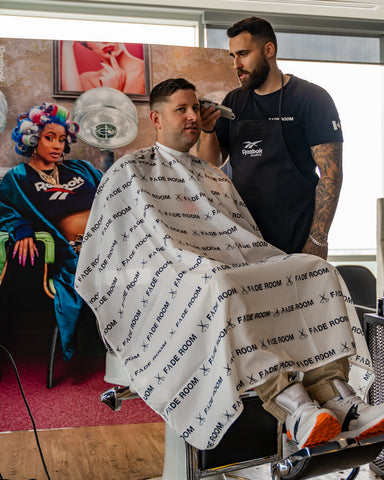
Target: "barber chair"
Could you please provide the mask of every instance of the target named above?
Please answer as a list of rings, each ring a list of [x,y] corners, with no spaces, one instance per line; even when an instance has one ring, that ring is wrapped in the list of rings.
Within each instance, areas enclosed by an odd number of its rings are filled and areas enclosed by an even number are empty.
[[[223,480],[240,477],[231,477],[231,473],[265,464],[271,464],[271,476],[273,480],[299,480],[348,469],[352,469],[346,480],[353,480],[359,472],[359,467],[372,461],[384,447],[384,434],[360,441],[353,438],[345,438],[315,447],[298,450],[293,447],[286,453],[286,436],[283,432],[283,426],[276,419],[263,409],[260,399],[252,390],[244,393],[241,398],[245,407],[241,415],[229,429],[217,447],[212,450],[198,450],[183,440],[166,424],[165,429],[165,453],[162,480],[199,480],[208,477],[212,480]],[[116,412],[121,409],[123,400],[139,397],[129,386],[130,382],[124,368],[114,353],[108,350],[106,358],[106,373],[104,378],[106,382],[119,385],[108,389],[100,395],[100,400]]]
[[[53,238],[47,231],[35,232],[36,242],[40,256],[44,258],[42,265],[42,271],[35,264],[37,276],[42,274],[42,280],[41,284],[44,292],[50,299],[54,299],[56,291],[52,280],[48,276],[48,269],[49,265],[54,263],[55,257],[55,246]],[[20,275],[19,271],[15,272],[16,268],[13,261],[12,263],[8,260],[10,253],[7,247],[9,239],[9,233],[0,230],[0,286],[4,293],[5,302],[8,300],[9,293],[9,289],[15,289],[19,288]],[[48,363],[47,378],[47,388],[52,388],[53,384],[53,369],[55,352],[58,335],[58,327],[55,319],[51,340],[50,351]],[[12,278],[7,278],[9,276]]]
[[[360,265],[339,265],[335,267],[341,275],[349,291],[362,327],[364,323],[364,315],[367,313],[374,313],[376,310],[377,297],[376,299],[376,278],[373,274],[367,267]]]

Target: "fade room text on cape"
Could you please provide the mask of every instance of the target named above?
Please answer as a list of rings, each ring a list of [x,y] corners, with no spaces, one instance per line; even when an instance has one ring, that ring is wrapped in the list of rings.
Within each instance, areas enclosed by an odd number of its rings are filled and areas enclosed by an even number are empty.
[[[241,393],[260,384],[282,371],[305,371],[344,356],[350,355],[352,383],[360,392],[365,390],[372,380],[371,362],[362,331],[348,292],[337,270],[321,258],[304,254],[288,255],[265,242],[247,209],[229,179],[218,169],[187,153],[181,153],[157,144],[152,147],[124,156],[111,167],[99,186],[89,219],[75,280],[76,289],[95,312],[102,333],[127,370],[133,386],[142,398],[185,440],[200,449],[214,448],[242,410]]]

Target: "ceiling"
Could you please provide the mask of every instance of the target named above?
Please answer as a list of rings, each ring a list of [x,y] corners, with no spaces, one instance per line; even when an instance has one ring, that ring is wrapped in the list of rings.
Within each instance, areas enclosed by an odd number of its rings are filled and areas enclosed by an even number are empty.
[[[218,10],[241,11],[246,12],[287,14],[302,15],[310,15],[357,18],[361,18],[377,20],[384,20],[384,0],[211,0],[208,2],[205,0],[192,0],[187,7],[205,10]],[[150,5],[157,6],[168,6],[176,7],[180,6],[180,0],[153,0]],[[148,5],[145,0],[137,0],[135,4]],[[122,1],[120,3],[126,3]]]
[[[0,0],[0,14],[15,14],[47,16],[58,16],[82,18],[86,17],[93,18],[98,15],[115,19],[145,13],[149,16],[164,16],[164,12],[169,14],[169,18],[175,18],[182,13],[192,15],[200,15],[220,13],[234,14],[238,13],[243,15],[254,14],[269,14],[283,16],[288,15],[298,17],[315,17],[347,19],[360,19],[381,23],[384,19],[384,0],[208,0],[192,0],[187,4],[178,0],[154,0],[150,3],[145,0],[137,0],[133,3],[121,0]]]

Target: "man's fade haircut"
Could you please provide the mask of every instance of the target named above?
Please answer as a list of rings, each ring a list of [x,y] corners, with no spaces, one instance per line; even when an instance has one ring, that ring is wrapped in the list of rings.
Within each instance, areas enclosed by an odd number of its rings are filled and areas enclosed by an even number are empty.
[[[183,78],[170,78],[156,85],[152,90],[150,94],[149,103],[151,111],[155,109],[155,105],[162,103],[167,102],[169,97],[177,91],[180,90],[191,90],[196,91],[196,87],[190,82]]]
[[[272,42],[275,47],[275,51],[277,51],[277,41],[275,33],[273,28],[271,24],[266,20],[262,18],[253,16],[244,19],[236,23],[232,26],[227,29],[227,35],[229,38],[233,38],[244,32],[249,33],[255,39],[261,39],[267,42]]]

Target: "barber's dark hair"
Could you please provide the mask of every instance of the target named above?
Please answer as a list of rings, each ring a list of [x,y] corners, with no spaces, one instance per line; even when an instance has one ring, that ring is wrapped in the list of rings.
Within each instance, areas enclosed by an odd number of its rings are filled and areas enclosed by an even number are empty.
[[[196,87],[190,82],[183,78],[170,78],[156,85],[151,91],[149,100],[150,110],[153,110],[155,104],[166,102],[168,98],[174,93],[179,90],[192,90],[196,91]]]
[[[275,45],[275,49],[277,52],[277,41],[275,33],[271,24],[265,19],[253,16],[244,19],[234,24],[234,25],[227,29],[227,36],[230,38],[236,37],[238,35],[245,32],[249,33],[256,39],[261,39],[267,42],[271,42]]]

